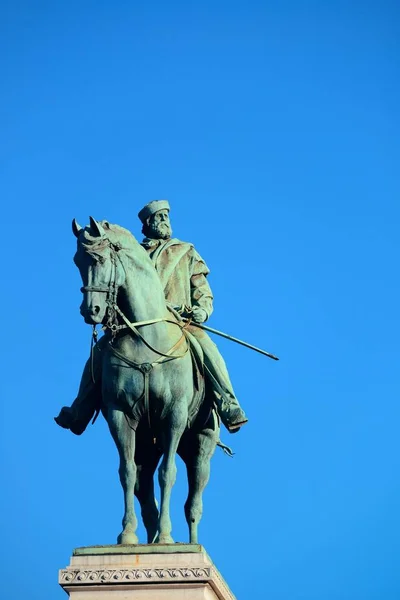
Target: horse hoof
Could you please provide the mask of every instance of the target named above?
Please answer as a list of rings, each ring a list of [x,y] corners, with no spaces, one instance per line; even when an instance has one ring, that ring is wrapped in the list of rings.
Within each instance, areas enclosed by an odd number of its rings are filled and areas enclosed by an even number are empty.
[[[156,543],[163,544],[173,544],[175,543],[173,539],[170,535],[159,535],[156,540]]]
[[[134,545],[138,544],[138,538],[137,536],[134,532],[124,531],[118,536],[117,540],[117,544],[124,545]]]

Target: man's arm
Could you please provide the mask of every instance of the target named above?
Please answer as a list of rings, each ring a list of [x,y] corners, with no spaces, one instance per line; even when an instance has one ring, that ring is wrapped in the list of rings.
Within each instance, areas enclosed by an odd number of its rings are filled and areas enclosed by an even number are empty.
[[[199,323],[206,321],[209,318],[213,311],[213,295],[209,284],[207,280],[209,269],[204,261],[193,247],[192,257],[191,274],[191,278],[190,282],[191,286],[191,297],[194,320]]]

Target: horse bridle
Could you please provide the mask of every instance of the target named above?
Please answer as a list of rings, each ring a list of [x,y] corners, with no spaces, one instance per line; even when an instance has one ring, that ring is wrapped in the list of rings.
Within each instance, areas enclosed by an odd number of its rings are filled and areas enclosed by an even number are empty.
[[[130,322],[118,305],[117,300],[119,286],[116,285],[117,269],[117,259],[124,270],[124,267],[118,255],[118,251],[122,248],[120,245],[109,242],[110,254],[110,258],[112,265],[110,280],[107,286],[99,286],[87,285],[80,288],[80,292],[98,292],[107,294],[106,302],[107,306],[107,320],[102,330],[111,330],[112,339],[114,339],[118,331],[129,328],[136,334],[149,349],[162,356],[170,358],[171,349],[165,354],[154,348],[147,342],[136,328],[142,326],[153,324],[160,322],[167,322],[178,326],[182,329],[186,328],[190,323],[190,319],[182,323],[164,317],[134,322]],[[117,314],[122,318],[125,324],[118,324]],[[181,356],[175,356],[176,359]]]
[[[111,330],[112,335],[114,338],[118,330],[116,320],[115,307],[117,304],[118,286],[116,285],[117,269],[116,262],[120,246],[109,242],[111,266],[112,265],[109,282],[107,286],[98,286],[88,285],[81,287],[80,291],[83,293],[88,292],[93,292],[106,293],[107,295],[106,299],[107,309],[107,321],[105,327]],[[94,332],[96,327],[94,324]]]

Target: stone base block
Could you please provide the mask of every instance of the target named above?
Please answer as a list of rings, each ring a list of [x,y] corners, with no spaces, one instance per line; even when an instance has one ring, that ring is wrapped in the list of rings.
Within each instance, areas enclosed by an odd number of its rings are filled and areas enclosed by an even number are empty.
[[[120,545],[87,547],[75,549],[69,566],[59,571],[59,583],[72,600],[229,600],[236,599],[202,546],[194,544],[151,544],[149,545]]]

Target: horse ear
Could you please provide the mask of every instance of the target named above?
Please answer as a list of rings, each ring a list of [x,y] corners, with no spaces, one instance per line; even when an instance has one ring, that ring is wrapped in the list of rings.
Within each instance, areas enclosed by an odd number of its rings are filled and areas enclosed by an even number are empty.
[[[75,218],[74,218],[72,222],[72,228],[73,234],[77,237],[79,237],[80,231],[81,233],[82,228],[78,223]]]
[[[94,218],[90,216],[89,218],[90,220],[90,227],[94,237],[102,237],[105,233],[105,232],[101,224],[97,222]]]

